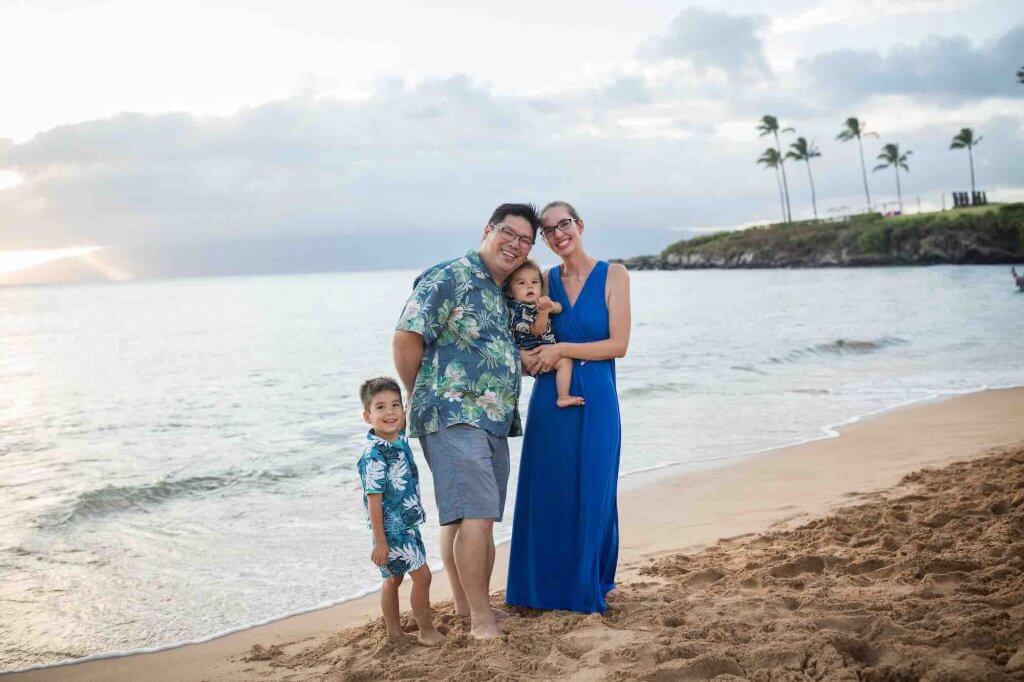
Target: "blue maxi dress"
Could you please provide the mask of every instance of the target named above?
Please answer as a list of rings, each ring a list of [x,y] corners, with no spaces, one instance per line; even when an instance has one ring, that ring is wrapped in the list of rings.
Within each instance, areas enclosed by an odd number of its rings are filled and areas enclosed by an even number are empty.
[[[587,613],[606,611],[605,593],[613,589],[618,553],[617,484],[621,443],[621,426],[614,360],[574,362],[571,393],[586,399],[583,407],[557,408],[554,371],[538,376],[532,392],[524,437],[515,508],[506,598],[508,604],[541,609],[564,609]],[[559,266],[549,272],[550,297],[563,305],[563,313],[551,317],[558,341],[583,343],[609,339],[609,321],[605,295],[608,264],[600,260],[592,270],[575,304],[571,306],[562,284]]]

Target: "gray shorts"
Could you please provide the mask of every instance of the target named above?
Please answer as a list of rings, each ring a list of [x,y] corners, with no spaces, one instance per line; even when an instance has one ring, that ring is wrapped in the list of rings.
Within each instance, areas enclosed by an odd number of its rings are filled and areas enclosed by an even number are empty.
[[[501,522],[505,504],[510,465],[507,438],[493,435],[483,429],[467,424],[455,424],[420,438],[422,449],[433,476],[435,495],[440,525],[446,525],[459,522],[464,519],[493,519]]]

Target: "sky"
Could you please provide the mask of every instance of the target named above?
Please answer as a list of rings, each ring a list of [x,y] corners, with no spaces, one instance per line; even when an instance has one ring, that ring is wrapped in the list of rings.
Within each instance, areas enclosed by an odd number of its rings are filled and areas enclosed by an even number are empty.
[[[1014,75],[1024,64],[1024,3],[1002,0],[811,0],[704,2],[413,2],[365,3],[271,0],[157,3],[141,1],[0,0],[0,251],[27,251],[34,265],[42,254],[85,254],[101,276],[119,278],[419,267],[474,246],[493,207],[507,201],[571,200],[586,220],[588,248],[601,258],[657,252],[678,238],[780,218],[775,176],[754,163],[770,142],[755,130],[765,113],[796,129],[781,144],[803,135],[822,150],[811,166],[822,218],[864,209],[857,145],[835,140],[845,118],[856,115],[880,137],[864,139],[869,168],[883,143],[896,142],[913,152],[902,184],[906,211],[937,209],[950,191],[970,188],[967,154],[948,150],[951,138],[964,126],[984,137],[974,153],[978,186],[994,200],[1024,200],[1024,87]],[[791,161],[786,167],[794,218],[812,217],[807,167]],[[887,171],[870,175],[873,201],[895,209],[895,178]]]

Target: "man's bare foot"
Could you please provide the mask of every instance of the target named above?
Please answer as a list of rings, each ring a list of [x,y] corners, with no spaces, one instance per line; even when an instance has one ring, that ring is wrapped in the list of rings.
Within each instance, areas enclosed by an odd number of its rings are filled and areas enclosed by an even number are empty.
[[[496,622],[488,622],[486,623],[474,624],[471,628],[470,635],[476,639],[486,640],[500,637],[504,634]]]
[[[435,629],[431,628],[430,630],[421,630],[417,636],[417,640],[420,645],[430,647],[439,645],[445,641],[446,637]]]
[[[506,620],[509,616],[504,612],[494,608],[491,608],[492,612],[494,615],[496,621],[501,621]],[[460,610],[456,609],[455,615],[459,617],[466,618],[472,616],[468,608],[464,612],[460,612]]]
[[[388,639],[391,644],[407,644],[416,642],[417,638],[415,635],[401,631],[394,632],[388,631]]]
[[[582,406],[586,403],[582,397],[572,396],[567,396],[563,397],[558,397],[556,401],[557,406],[561,408],[575,406]]]

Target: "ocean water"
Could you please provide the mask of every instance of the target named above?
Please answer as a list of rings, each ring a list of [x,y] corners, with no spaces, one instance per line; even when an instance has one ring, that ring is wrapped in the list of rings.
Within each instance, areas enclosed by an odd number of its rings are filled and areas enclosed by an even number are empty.
[[[365,433],[355,392],[362,378],[392,372],[390,334],[415,272],[384,272],[187,280],[0,289],[0,671],[115,651],[161,646],[199,638],[363,594],[378,585],[362,517],[355,466]],[[632,272],[633,332],[629,355],[618,364],[624,431],[623,474],[681,462],[694,468],[726,463],[737,457],[825,435],[829,425],[903,404],[981,388],[1024,384],[1024,301],[1002,266],[839,270]],[[436,564],[437,527],[429,521],[423,535]],[[429,472],[421,459],[426,499],[432,501]],[[519,439],[512,446],[514,487]]]

